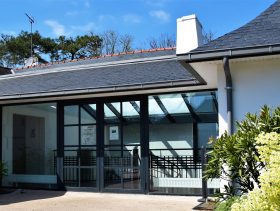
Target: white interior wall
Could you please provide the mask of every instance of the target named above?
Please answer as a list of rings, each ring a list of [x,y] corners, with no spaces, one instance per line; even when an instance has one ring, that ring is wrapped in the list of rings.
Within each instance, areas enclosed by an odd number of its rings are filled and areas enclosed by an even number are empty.
[[[56,112],[51,112],[44,110],[33,108],[29,108],[26,106],[9,106],[3,108],[2,129],[3,129],[2,138],[3,141],[2,146],[2,150],[3,160],[7,165],[8,171],[8,175],[12,174],[13,165],[12,160],[13,162],[13,148],[12,150],[13,144],[13,114],[17,114],[21,115],[41,117],[45,119],[45,131],[47,131],[45,134],[45,157],[48,159],[45,159],[43,164],[41,164],[45,166],[45,173],[43,173],[47,175],[49,174],[53,174],[52,170],[53,164],[52,162],[53,158],[53,150],[56,149],[56,138],[57,134],[56,129]]]
[[[174,155],[174,153],[179,156],[181,155],[192,154],[193,152],[192,150],[186,151],[175,150],[177,151],[169,150],[172,148],[192,148],[193,146],[193,132],[192,124],[190,123],[180,123],[182,124],[176,123],[171,123],[169,124],[150,124],[149,129],[150,129],[149,133],[150,139],[149,143],[150,149],[170,149],[165,151],[164,152],[163,150],[161,155],[170,156]],[[155,152],[160,153],[160,151],[153,151],[154,154],[159,155],[161,154],[155,154],[157,153]]]

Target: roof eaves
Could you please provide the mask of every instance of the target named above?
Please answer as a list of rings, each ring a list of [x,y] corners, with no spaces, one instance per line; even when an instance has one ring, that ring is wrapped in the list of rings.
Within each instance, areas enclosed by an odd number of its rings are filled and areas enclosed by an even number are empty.
[[[280,44],[274,44],[272,45],[254,46],[239,48],[220,49],[208,51],[199,51],[191,52],[184,54],[178,54],[176,55],[178,60],[181,61],[187,61],[188,63],[195,62],[210,61],[217,60],[221,59],[225,57],[232,58],[238,58],[249,57],[260,56],[271,55],[280,54]]]
[[[145,90],[149,90],[161,88],[172,88],[201,85],[201,84],[198,80],[194,79],[191,79],[187,80],[165,81],[160,81],[155,83],[151,83],[131,84],[119,86],[104,87],[90,88],[83,89],[67,90],[55,91],[57,90],[52,90],[44,92],[28,93],[23,93],[25,94],[18,93],[0,96],[0,101],[5,100],[11,100],[27,98],[31,98],[52,97],[62,96],[79,95],[91,94],[102,93],[111,93],[124,91]]]

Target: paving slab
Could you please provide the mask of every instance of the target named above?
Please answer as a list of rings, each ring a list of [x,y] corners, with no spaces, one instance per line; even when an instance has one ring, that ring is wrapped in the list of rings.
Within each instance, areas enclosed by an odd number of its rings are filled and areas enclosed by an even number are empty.
[[[125,194],[99,193],[67,191],[69,192],[57,191],[29,190],[18,190],[12,193],[0,195],[0,210],[7,211],[13,210],[30,211],[57,211],[55,210],[64,211],[117,211],[185,211],[192,210],[200,204],[197,200],[201,197],[174,196],[160,195]]]

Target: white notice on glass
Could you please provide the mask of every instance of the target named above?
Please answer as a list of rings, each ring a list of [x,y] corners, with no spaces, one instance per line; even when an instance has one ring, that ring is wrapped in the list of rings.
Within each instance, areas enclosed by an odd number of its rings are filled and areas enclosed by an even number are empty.
[[[96,134],[96,129],[94,125],[90,125],[88,126],[82,126],[81,129],[81,144],[84,145],[95,145],[96,143],[95,144]]]
[[[118,126],[111,126],[109,129],[110,134],[109,138],[111,139],[109,140],[119,140],[119,130]]]

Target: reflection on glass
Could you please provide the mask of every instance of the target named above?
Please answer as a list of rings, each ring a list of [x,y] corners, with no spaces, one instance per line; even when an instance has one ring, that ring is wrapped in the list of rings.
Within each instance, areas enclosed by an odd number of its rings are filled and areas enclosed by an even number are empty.
[[[194,93],[187,93],[188,99],[195,112],[205,113],[206,112],[216,112],[214,101],[216,95],[215,92],[198,92]]]
[[[201,152],[197,147],[205,146],[210,136],[216,136],[217,132],[217,103],[215,100],[215,92],[210,92],[205,92],[181,93],[176,93],[152,96],[149,96],[149,121],[150,119],[149,132],[150,166],[151,190],[163,193],[176,194],[193,194],[194,189],[183,182],[190,178],[193,180],[201,180],[202,175],[200,159]],[[201,187],[195,190],[197,194],[201,193]]]
[[[105,124],[104,129],[105,135],[104,146],[105,144],[104,155],[104,184],[105,188],[114,189],[140,189],[140,174],[141,158],[140,135],[140,101],[131,101],[127,102],[104,104],[105,116]]]
[[[189,110],[184,101],[181,94],[169,94],[167,95],[160,95],[159,97],[164,106],[168,112],[170,114],[185,113],[189,113]]]
[[[149,96],[149,100],[148,102],[149,106],[148,110],[149,108],[149,114],[152,115],[156,115],[161,114],[159,115],[164,115],[164,113],[161,108],[160,108],[158,104],[152,96]]]
[[[65,147],[64,152],[64,174],[63,172],[64,179],[64,183],[66,186],[77,187],[96,187],[96,148],[94,147],[86,147],[88,148],[82,147],[83,148],[75,147]]]
[[[77,126],[65,126],[64,129],[64,145],[78,145],[79,143],[79,127]]]
[[[96,123],[96,109],[95,111],[92,107],[87,105],[83,105],[81,108],[81,124],[92,124]]]
[[[65,106],[64,109],[64,123],[65,125],[74,124],[78,124],[78,119],[79,107],[75,105],[76,106]]]
[[[122,103],[123,115],[124,117],[129,116],[139,116],[140,110],[140,102],[138,101],[133,101],[129,102],[124,102]]]
[[[122,159],[121,150],[120,146],[116,146],[112,147],[106,147],[104,150],[104,187],[107,188],[121,188],[122,186]]]

